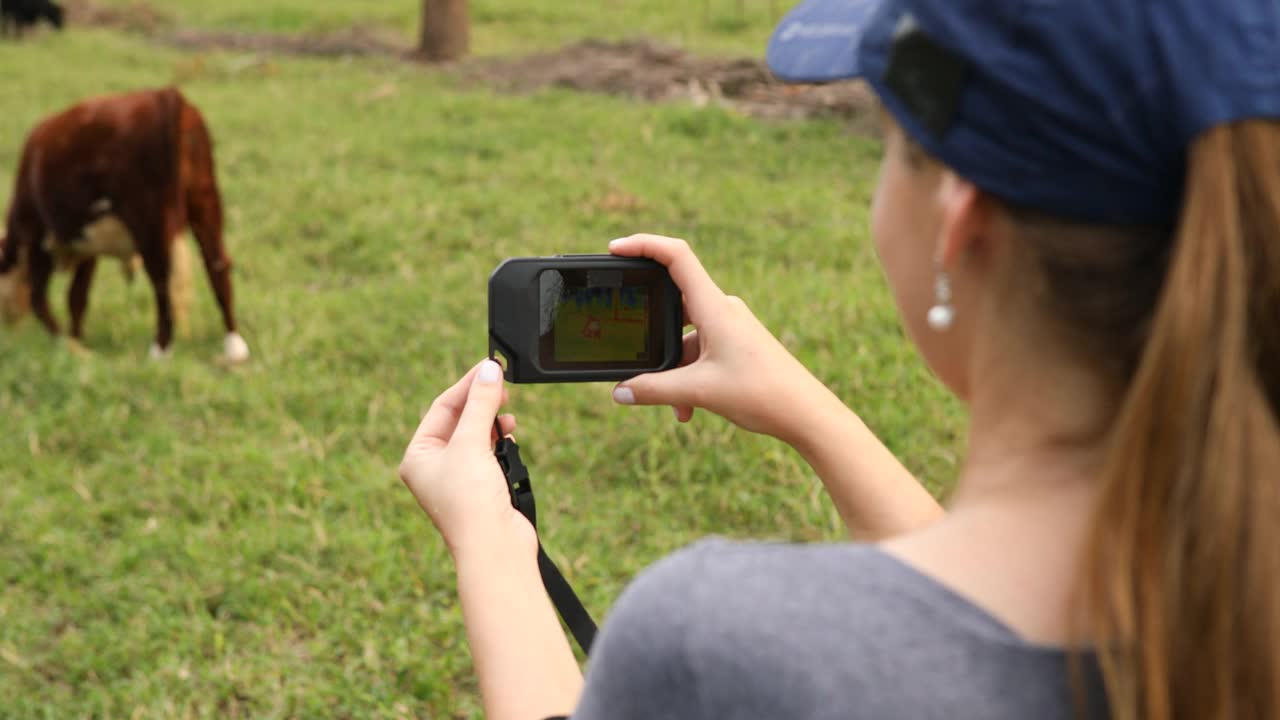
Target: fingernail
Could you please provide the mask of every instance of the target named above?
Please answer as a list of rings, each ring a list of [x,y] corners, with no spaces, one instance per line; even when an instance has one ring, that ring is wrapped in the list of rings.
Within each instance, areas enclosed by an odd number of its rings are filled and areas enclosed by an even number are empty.
[[[628,238],[617,238],[609,242],[609,248],[612,249],[619,244],[626,240]]]
[[[616,387],[613,392],[613,397],[616,402],[623,405],[633,405],[635,402],[634,392],[628,387]]]
[[[673,414],[677,422],[680,422],[681,416],[678,408],[672,407]]]
[[[481,365],[478,375],[479,382],[483,384],[494,384],[501,378],[501,367],[495,362],[491,360],[485,360]]]

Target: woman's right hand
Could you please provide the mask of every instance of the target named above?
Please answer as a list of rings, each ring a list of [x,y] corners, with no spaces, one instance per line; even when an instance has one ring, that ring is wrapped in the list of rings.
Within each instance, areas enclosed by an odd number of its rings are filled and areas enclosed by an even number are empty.
[[[685,335],[680,366],[670,371],[641,375],[620,384],[614,391],[614,400],[625,405],[673,405],[678,421],[688,422],[697,407],[719,414],[747,431],[764,433],[792,443],[795,434],[803,431],[803,419],[804,395],[816,395],[826,390],[804,367],[760,322],[740,298],[726,295],[711,278],[684,240],[641,234],[610,242],[610,251],[619,256],[651,258],[666,266],[684,296],[685,322],[697,328]]]

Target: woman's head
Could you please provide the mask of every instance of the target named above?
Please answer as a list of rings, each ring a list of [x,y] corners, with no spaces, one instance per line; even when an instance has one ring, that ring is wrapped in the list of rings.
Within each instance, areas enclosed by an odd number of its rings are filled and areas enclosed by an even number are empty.
[[[964,397],[972,368],[963,367],[970,340],[986,331],[1050,337],[1074,356],[1105,358],[1107,379],[1122,378],[1135,362],[1142,336],[1131,331],[1151,312],[1180,215],[1188,146],[1207,129],[1230,120],[1280,116],[1280,10],[1273,2],[1205,3],[1200,0],[1047,3],[1022,0],[809,0],[791,12],[775,32],[769,47],[769,65],[783,79],[809,81],[863,77],[881,99],[889,119],[888,148],[875,210],[875,236],[908,327],[941,377]],[[925,324],[943,273],[950,282],[956,325],[944,339]],[[1108,352],[1088,352],[1098,344]]]
[[[1280,6],[1269,0],[1033,3],[1009,0],[809,0],[787,17],[770,43],[770,64],[783,78],[812,81],[861,76],[878,92],[891,118],[873,216],[873,235],[907,328],[938,375],[962,397],[1012,362],[1041,372],[1049,399],[1060,377],[1087,378],[1099,399],[1088,422],[1074,427],[1105,450],[1096,482],[1099,498],[1080,588],[1081,631],[1097,644],[1116,718],[1280,717],[1280,482],[1280,90]],[[954,307],[954,321],[943,330],[926,321],[935,303]]]
[[[983,373],[982,358],[998,352],[1005,370],[1011,364],[1031,364],[1039,375],[1051,375],[1054,368],[1072,367],[1095,374],[1097,391],[1114,399],[1127,383],[1145,341],[1145,328],[1155,308],[1172,240],[1172,231],[1157,226],[1108,225],[1070,220],[1007,202],[983,190],[930,155],[886,112],[883,116],[884,156],[872,209],[871,233],[907,330],[939,377],[963,399],[968,399],[976,374]],[[929,312],[940,303],[938,282],[943,275],[953,322],[944,329],[930,326]]]
[[[884,152],[871,211],[871,234],[906,330],[940,379],[963,399],[970,400],[976,357],[981,348],[1001,344],[1004,326],[989,312],[997,303],[990,299],[1007,284],[996,275],[1009,275],[1008,263],[994,264],[989,260],[1002,254],[997,248],[1006,248],[1001,210],[993,198],[929,155],[907,135],[891,116],[882,112]],[[937,318],[938,306],[944,306],[945,316]]]

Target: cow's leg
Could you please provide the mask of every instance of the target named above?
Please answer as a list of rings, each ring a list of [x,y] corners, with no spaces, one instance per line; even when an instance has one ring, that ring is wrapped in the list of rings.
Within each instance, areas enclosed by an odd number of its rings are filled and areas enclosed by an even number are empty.
[[[28,253],[29,261],[30,303],[33,313],[51,334],[56,335],[60,333],[59,325],[53,316],[49,307],[47,294],[48,284],[53,272],[53,257],[39,246],[31,246]]]
[[[193,222],[192,227],[199,243],[205,268],[221,312],[227,333],[237,332],[237,327],[233,304],[233,292],[231,282],[231,261],[225,252],[220,234],[204,229]]]
[[[224,353],[227,360],[234,363],[243,362],[249,358],[249,348],[238,332],[234,309],[231,276],[232,263],[226,252],[223,236],[223,213],[212,152],[212,141],[202,116],[194,107],[183,104],[180,121],[183,131],[183,162],[186,169],[182,191],[186,201],[187,221],[201,248],[201,253],[209,279],[223,317],[225,328]]]
[[[200,188],[189,193],[188,213],[191,228],[200,246],[203,261],[223,318],[226,331],[224,342],[224,354],[227,360],[234,363],[245,362],[249,357],[249,347],[238,332],[234,310],[231,277],[232,262],[225,250],[222,232],[222,212],[216,188]]]
[[[144,267],[152,284],[156,302],[157,324],[157,334],[151,352],[152,357],[158,359],[168,354],[173,337],[173,313],[169,288],[170,260],[167,247],[162,240],[147,243],[148,251],[143,254]]]
[[[169,285],[171,269],[170,245],[168,240],[174,233],[169,230],[177,225],[172,216],[172,210],[164,206],[164,198],[153,193],[140,192],[129,202],[116,205],[117,216],[127,231],[139,256],[153,289],[156,305],[157,332],[150,354],[153,359],[160,359],[167,355],[173,339],[173,311]]]
[[[98,260],[94,257],[89,257],[81,262],[76,268],[68,294],[68,303],[71,320],[71,337],[79,342],[83,336],[83,319],[88,307],[89,292]]]

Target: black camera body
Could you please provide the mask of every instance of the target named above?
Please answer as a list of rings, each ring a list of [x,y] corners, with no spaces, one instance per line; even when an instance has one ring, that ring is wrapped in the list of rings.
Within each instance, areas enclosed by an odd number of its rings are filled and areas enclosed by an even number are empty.
[[[604,255],[568,255],[549,257],[510,258],[498,265],[489,280],[489,352],[505,358],[505,378],[512,383],[547,383],[621,381],[642,373],[664,371],[678,366],[682,351],[683,304],[680,292],[664,266],[652,260]]]

